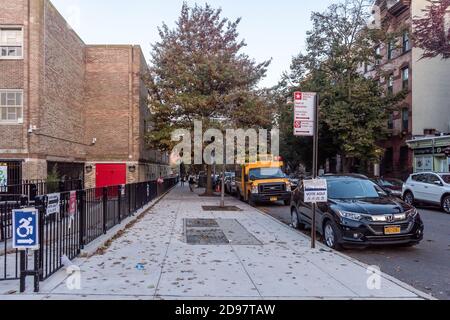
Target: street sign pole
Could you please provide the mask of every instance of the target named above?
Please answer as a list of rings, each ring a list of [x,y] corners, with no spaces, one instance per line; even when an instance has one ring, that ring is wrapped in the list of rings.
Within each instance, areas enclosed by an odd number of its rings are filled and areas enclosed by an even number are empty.
[[[315,111],[314,109],[315,115],[314,125],[313,148],[313,166],[312,170],[313,170],[312,178],[315,179],[317,178],[318,168],[318,151],[319,129],[319,96],[320,95],[316,94],[315,101]],[[312,215],[311,238],[311,248],[315,250],[316,244],[316,218],[317,202],[312,202]]]
[[[318,175],[318,151],[319,129],[319,94],[314,92],[294,92],[294,135],[302,137],[313,137],[313,157],[312,176],[313,180],[316,180]],[[314,250],[316,241],[316,221],[317,199],[313,199],[309,202],[312,203],[312,218],[311,241],[311,246]]]

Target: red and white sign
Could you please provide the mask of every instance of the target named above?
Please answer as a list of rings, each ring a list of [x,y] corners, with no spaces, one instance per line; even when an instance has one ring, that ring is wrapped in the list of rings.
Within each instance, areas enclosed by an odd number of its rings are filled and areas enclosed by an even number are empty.
[[[294,136],[314,136],[315,112],[316,102],[316,98],[317,94],[308,92],[294,92]]]
[[[75,216],[76,212],[77,199],[76,196],[76,191],[72,191],[71,193],[70,191],[69,206],[69,212],[68,212],[70,217],[71,217]]]
[[[294,95],[294,100],[297,101],[303,100],[302,99],[302,92],[295,92]]]

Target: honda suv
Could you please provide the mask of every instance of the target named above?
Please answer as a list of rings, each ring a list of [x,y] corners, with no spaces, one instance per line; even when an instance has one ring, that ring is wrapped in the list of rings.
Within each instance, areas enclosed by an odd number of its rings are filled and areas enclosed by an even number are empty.
[[[410,246],[418,244],[423,238],[424,226],[418,211],[412,206],[395,197],[388,194],[379,186],[363,176],[357,175],[328,175],[323,178],[327,180],[328,190],[328,201],[324,203],[319,203],[316,218],[317,231],[322,234],[326,245],[334,249],[339,249],[344,246],[353,246],[366,247],[372,245],[397,245]],[[292,226],[296,228],[312,225],[312,205],[304,202],[304,187],[302,183],[293,193],[291,206]]]
[[[405,202],[412,205],[417,202],[431,204],[440,206],[445,212],[450,214],[450,173],[441,173],[425,172],[411,175],[403,186],[403,198]]]

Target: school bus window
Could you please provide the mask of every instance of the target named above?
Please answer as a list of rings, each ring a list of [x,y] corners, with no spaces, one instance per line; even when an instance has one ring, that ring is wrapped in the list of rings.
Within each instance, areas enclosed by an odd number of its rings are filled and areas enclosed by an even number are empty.
[[[258,168],[254,169],[251,169],[250,172],[249,177],[250,175],[250,180],[258,180],[269,179],[280,178],[284,178],[286,177],[284,173],[282,172],[281,168]]]

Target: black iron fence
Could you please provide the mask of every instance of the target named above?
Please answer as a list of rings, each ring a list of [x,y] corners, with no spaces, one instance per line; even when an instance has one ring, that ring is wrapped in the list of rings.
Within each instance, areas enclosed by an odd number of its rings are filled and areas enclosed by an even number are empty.
[[[108,232],[112,228],[122,222],[122,220],[133,215],[147,204],[173,187],[179,182],[178,177],[164,179],[162,183],[154,181],[82,190],[61,192],[58,212],[47,214],[47,195],[37,196],[33,204],[39,211],[39,236],[40,249],[32,255],[22,254],[25,260],[24,266],[31,265],[28,260],[34,260],[34,272],[39,275],[39,280],[43,281],[59,270],[63,265],[61,259],[64,255],[70,260],[78,256],[84,247]],[[12,235],[12,210],[29,205],[25,200],[5,204],[0,203],[1,221],[0,227],[2,231],[0,241],[4,248],[0,253],[0,262],[4,262],[0,268],[0,280],[17,279],[20,275],[19,255],[17,251],[11,249],[10,239]]]
[[[52,193],[56,193],[83,189],[83,180],[72,180],[58,181],[36,180],[24,180],[19,184],[14,184],[0,187],[0,201],[2,201],[2,198],[9,197],[16,197],[26,196],[29,201],[33,201],[36,196],[48,194]]]
[[[12,212],[14,209],[18,209],[24,206],[24,203],[18,200],[9,200],[7,201],[1,201],[0,204],[0,280],[5,280],[18,279],[19,275],[19,255],[17,250],[12,249],[12,245],[11,241],[12,235]]]

